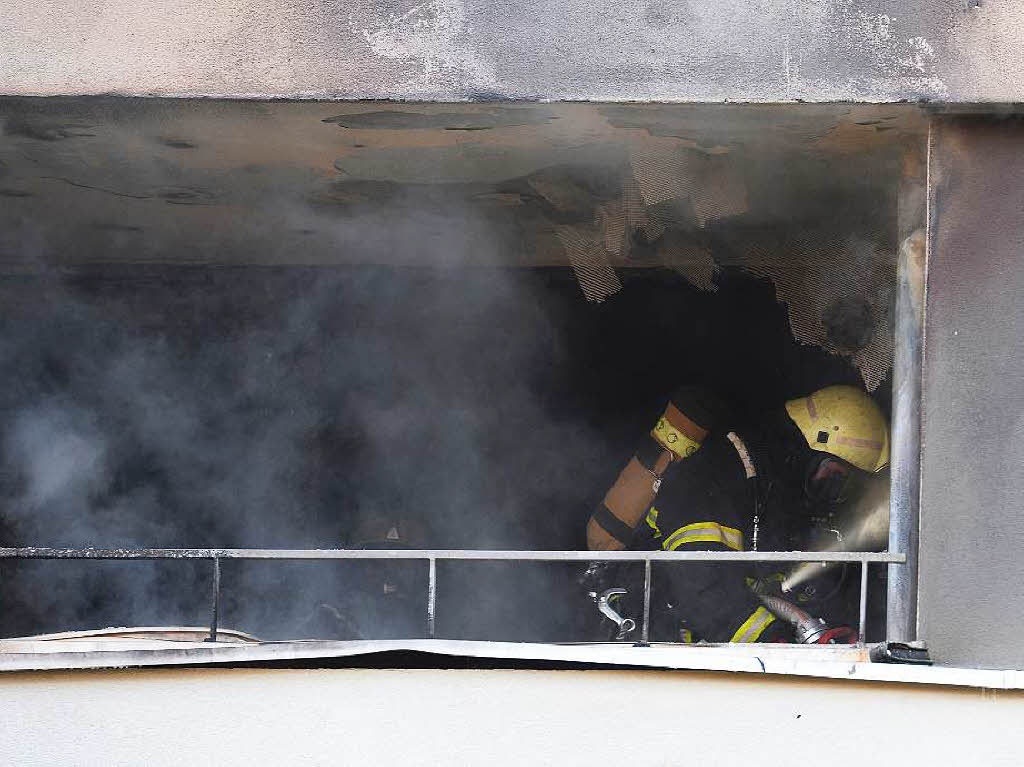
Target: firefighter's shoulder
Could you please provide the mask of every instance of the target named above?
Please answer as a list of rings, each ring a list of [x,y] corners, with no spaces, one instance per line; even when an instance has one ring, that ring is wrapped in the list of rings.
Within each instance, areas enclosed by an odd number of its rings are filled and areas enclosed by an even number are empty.
[[[728,421],[729,409],[725,401],[709,388],[696,385],[681,385],[673,391],[663,412],[650,432],[650,436],[663,448],[671,452],[676,459],[685,459],[697,452],[709,434],[721,428]]]

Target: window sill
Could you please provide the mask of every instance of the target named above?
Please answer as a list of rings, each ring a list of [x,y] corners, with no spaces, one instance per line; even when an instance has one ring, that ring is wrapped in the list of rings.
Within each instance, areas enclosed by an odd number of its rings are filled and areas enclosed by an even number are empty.
[[[1024,671],[980,669],[871,663],[867,658],[870,647],[781,645],[653,645],[645,647],[622,644],[543,644],[433,639],[395,640],[254,642],[243,639],[216,642],[79,636],[59,639],[32,639],[0,640],[0,671],[23,671],[143,667],[154,666],[251,665],[325,661],[384,653],[412,653],[436,656],[436,667],[451,668],[445,658],[473,659],[507,667],[510,660],[516,668],[590,666],[676,670],[721,671],[880,682],[977,687],[996,689],[1024,689]]]

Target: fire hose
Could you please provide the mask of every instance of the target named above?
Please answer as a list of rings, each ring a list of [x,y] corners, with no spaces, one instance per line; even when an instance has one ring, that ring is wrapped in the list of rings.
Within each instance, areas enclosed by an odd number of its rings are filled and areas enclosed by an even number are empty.
[[[793,626],[796,642],[804,644],[838,644],[855,643],[858,638],[857,631],[847,626],[831,627],[823,620],[812,615],[786,599],[762,593],[755,587],[754,592],[762,603],[772,614]],[[617,630],[615,640],[620,641],[624,639],[637,628],[636,621],[620,613],[615,603],[629,592],[624,588],[612,588],[599,591],[594,588],[587,593],[594,602],[602,616],[616,624]],[[588,578],[592,581],[600,580],[596,576],[603,574],[606,568],[593,562],[584,574],[584,579]],[[594,583],[587,583],[593,587]]]
[[[852,628],[843,626],[831,628],[821,619],[813,616],[785,599],[769,595],[759,594],[759,598],[766,608],[777,617],[791,624],[794,628],[797,643],[808,644],[840,644],[857,642],[857,634]]]

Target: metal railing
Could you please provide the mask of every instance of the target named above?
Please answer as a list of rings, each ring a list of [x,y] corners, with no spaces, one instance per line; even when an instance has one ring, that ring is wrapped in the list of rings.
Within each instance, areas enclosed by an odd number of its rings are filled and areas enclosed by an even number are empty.
[[[903,553],[855,552],[817,552],[795,551],[784,552],[724,551],[624,551],[605,552],[572,550],[532,551],[510,550],[382,549],[264,549],[208,548],[201,549],[53,548],[28,547],[24,548],[0,548],[0,559],[157,560],[211,560],[212,566],[211,613],[209,642],[217,642],[221,581],[221,560],[426,560],[428,564],[428,583],[426,599],[427,636],[434,639],[437,591],[436,562],[440,560],[475,561],[581,562],[643,562],[645,567],[642,624],[640,646],[649,643],[650,601],[652,582],[652,562],[690,563],[725,562],[856,563],[860,565],[860,577],[858,641],[863,646],[866,623],[868,565],[873,564],[903,564],[908,560]]]

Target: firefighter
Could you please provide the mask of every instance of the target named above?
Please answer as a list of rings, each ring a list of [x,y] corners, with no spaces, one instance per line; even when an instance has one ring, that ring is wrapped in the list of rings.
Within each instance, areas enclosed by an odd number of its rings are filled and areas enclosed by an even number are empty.
[[[853,386],[831,386],[790,401],[746,427],[732,426],[729,411],[705,390],[685,386],[674,393],[664,411],[589,520],[586,535],[591,550],[658,549],[669,551],[706,550],[736,551],[785,549],[793,528],[846,500],[859,478],[882,470],[888,463],[889,446],[888,425],[883,413],[868,395]],[[723,563],[668,565],[658,570],[659,598],[651,604],[666,605],[675,611],[669,641],[747,642],[786,641],[790,636],[789,627],[761,604],[739,567]]]

